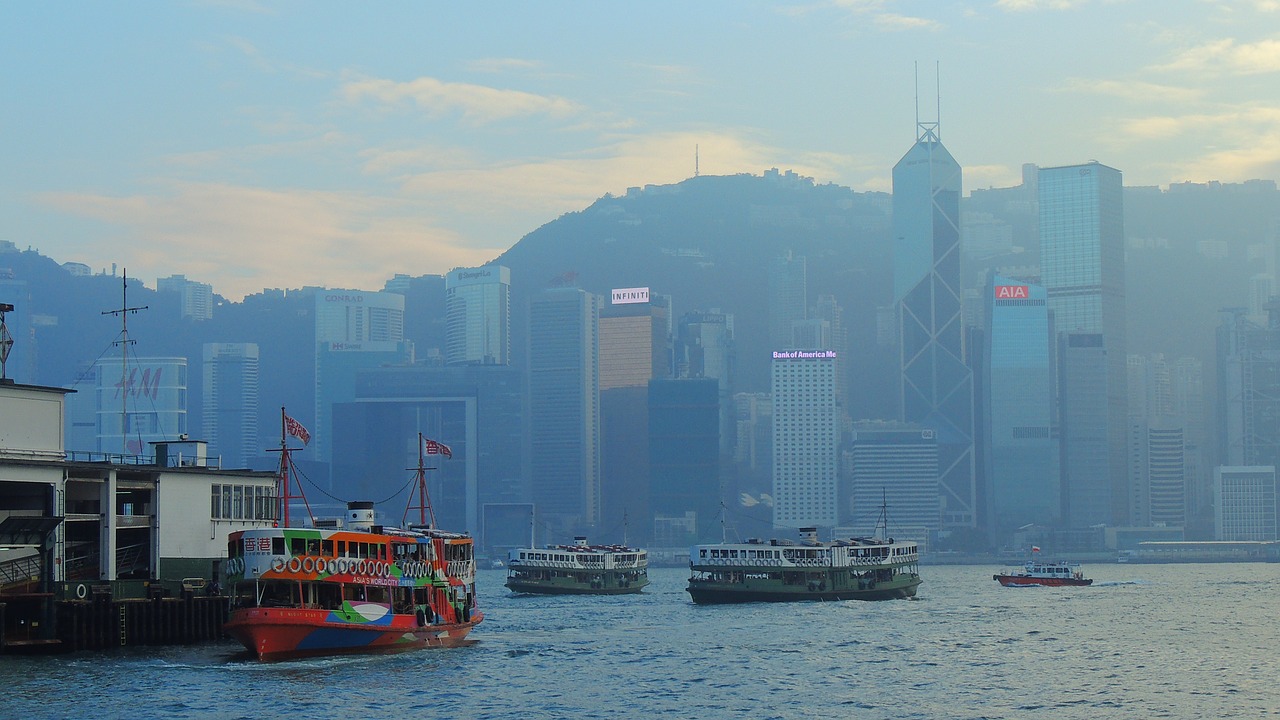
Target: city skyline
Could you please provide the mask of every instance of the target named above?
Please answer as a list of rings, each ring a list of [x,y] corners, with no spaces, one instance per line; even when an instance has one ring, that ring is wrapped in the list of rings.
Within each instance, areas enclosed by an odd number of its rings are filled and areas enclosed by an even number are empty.
[[[1052,166],[1098,159],[1124,170],[1129,185],[1280,178],[1280,107],[1269,88],[1280,65],[1276,2],[1105,3],[1069,0],[1002,0],[920,8],[897,2],[645,5],[620,22],[614,8],[388,5],[379,14],[339,5],[307,8],[247,0],[174,5],[5,7],[0,59],[14,69],[0,84],[16,111],[3,120],[8,161],[0,174],[7,241],[100,271],[119,265],[146,283],[178,271],[234,301],[265,288],[353,285],[373,289],[400,268],[417,275],[483,265],[537,227],[609,193],[703,175],[759,174],[773,166],[861,191],[890,189],[889,171],[915,117],[940,118],[972,188],[1015,186],[1023,162]]]

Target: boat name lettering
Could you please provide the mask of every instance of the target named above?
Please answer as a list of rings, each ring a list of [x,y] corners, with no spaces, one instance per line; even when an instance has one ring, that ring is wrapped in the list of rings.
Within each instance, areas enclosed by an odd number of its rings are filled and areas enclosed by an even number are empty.
[[[255,553],[269,553],[271,550],[271,537],[245,537],[243,540],[243,549],[246,554]]]

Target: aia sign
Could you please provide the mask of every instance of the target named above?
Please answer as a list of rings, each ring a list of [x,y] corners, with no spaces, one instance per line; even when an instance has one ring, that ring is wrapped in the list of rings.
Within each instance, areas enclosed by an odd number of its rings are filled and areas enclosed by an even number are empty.
[[[1028,286],[1006,285],[995,286],[995,299],[1029,299]]]

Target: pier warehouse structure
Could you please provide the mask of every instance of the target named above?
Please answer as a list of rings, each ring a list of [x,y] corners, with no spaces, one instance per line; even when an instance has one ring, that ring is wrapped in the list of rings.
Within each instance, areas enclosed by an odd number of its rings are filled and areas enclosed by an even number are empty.
[[[218,596],[219,562],[225,558],[227,537],[232,530],[271,527],[276,512],[274,473],[220,470],[205,457],[205,443],[187,440],[153,443],[154,456],[67,452],[64,443],[66,389],[14,384],[12,380],[0,380],[0,653],[104,648],[110,646],[193,642],[218,638],[227,612],[227,598]]]

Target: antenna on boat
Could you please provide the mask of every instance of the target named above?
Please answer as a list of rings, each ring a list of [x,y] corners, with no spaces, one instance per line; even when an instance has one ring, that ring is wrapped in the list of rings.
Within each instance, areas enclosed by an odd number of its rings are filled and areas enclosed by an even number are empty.
[[[727,544],[726,513],[726,507],[723,498],[720,503],[720,521],[722,532],[722,544]]]
[[[127,436],[128,432],[127,411],[127,401],[130,389],[128,379],[127,351],[129,345],[135,342],[128,337],[127,320],[128,314],[136,314],[139,310],[149,309],[148,306],[129,307],[127,299],[127,269],[123,269],[122,274],[122,303],[120,308],[102,312],[101,315],[118,315],[121,319],[121,330],[120,339],[112,344],[121,346],[121,358],[122,362],[120,386],[122,407],[121,418],[121,453],[125,454],[127,450]]]
[[[875,532],[883,532],[879,535],[879,539],[887,539],[888,535],[887,524],[888,524],[887,515],[887,490],[882,487],[882,505],[879,517],[876,524]]]
[[[426,471],[437,469],[433,467],[429,468],[425,466],[425,456],[428,443],[435,443],[436,454],[443,451],[446,457],[451,456],[446,446],[444,446],[427,439],[419,432],[417,436],[418,444],[418,460],[415,477],[419,498],[419,504],[406,507],[404,518],[407,518],[408,510],[416,508],[420,510],[420,523],[434,529],[436,523],[427,488],[426,479]],[[411,493],[409,503],[413,502]],[[428,515],[431,519],[428,525]]]
[[[272,449],[268,451],[281,452],[281,458],[277,478],[277,490],[280,507],[277,516],[283,523],[283,527],[290,528],[290,500],[295,499],[302,499],[313,526],[315,519],[300,483],[297,484],[298,495],[291,494],[290,471],[296,470],[290,454],[297,449],[288,447],[287,437],[291,435],[300,439],[305,445],[309,443],[310,435],[306,428],[300,423],[287,415],[284,405],[281,410],[281,444],[278,450]]]

